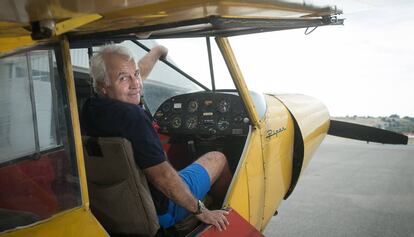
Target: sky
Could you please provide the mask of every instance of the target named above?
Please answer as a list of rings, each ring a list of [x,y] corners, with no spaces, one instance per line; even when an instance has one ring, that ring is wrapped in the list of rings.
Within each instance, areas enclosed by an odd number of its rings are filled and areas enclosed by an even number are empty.
[[[388,116],[392,114],[414,117],[414,1],[408,0],[396,0],[392,1],[378,0],[355,0],[339,1],[324,1],[335,4],[345,13],[339,17],[345,18],[344,26],[330,26],[320,27],[310,34],[305,36],[303,29],[257,34],[231,38],[230,42],[249,88],[257,91],[283,93],[296,93],[309,95],[322,101],[329,109],[331,116]],[[179,65],[181,59],[174,58]],[[165,45],[171,49],[174,45]]]

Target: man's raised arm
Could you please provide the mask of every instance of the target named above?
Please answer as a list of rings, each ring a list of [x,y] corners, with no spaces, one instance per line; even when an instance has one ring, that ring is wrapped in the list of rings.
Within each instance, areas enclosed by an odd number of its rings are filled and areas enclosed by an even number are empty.
[[[157,61],[161,58],[161,59],[166,57],[168,53],[168,49],[165,47],[160,45],[156,45],[158,46],[153,47],[144,57],[140,59],[138,63],[138,67],[139,67],[142,80],[146,80],[149,75]]]

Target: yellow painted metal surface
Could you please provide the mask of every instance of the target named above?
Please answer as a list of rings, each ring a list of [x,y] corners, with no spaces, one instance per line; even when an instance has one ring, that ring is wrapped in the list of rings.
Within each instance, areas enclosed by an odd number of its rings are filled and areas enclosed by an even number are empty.
[[[223,56],[228,68],[234,83],[245,105],[253,126],[260,128],[260,120],[254,104],[249,92],[243,76],[240,69],[238,65],[234,54],[227,38],[217,37],[216,40],[219,48]]]
[[[31,32],[24,29],[15,26],[21,26],[17,24],[13,23],[8,24],[4,22],[0,22],[0,29],[3,29],[3,31],[0,35],[0,52],[6,52],[21,48],[43,43],[45,43],[58,40],[54,36],[50,39],[35,41],[30,36]],[[97,20],[103,17],[97,14],[91,14],[72,18],[61,22],[56,24],[54,35],[58,36],[75,29],[81,26]],[[9,32],[9,28],[11,32]]]
[[[28,36],[8,37],[0,38],[0,53],[3,52],[9,52],[15,49],[20,49],[24,47],[28,47],[37,44],[38,42],[32,40],[29,34]]]
[[[249,222],[259,230],[262,224],[262,217],[264,210],[264,194],[265,188],[264,183],[263,156],[261,148],[261,140],[252,142],[253,146],[248,154],[248,160],[245,165],[246,165],[247,176],[249,192],[249,205],[250,209]],[[257,132],[261,132],[258,129]]]
[[[77,1],[55,0],[16,0],[14,1],[3,1],[0,10],[0,38],[5,38],[4,42],[0,40],[0,53],[6,53],[13,49],[41,43],[53,41],[54,37],[40,41],[33,41],[27,42],[30,35],[30,22],[36,21],[51,20],[57,25],[56,36],[69,31],[72,35],[87,34],[139,27],[173,23],[188,20],[193,20],[213,16],[237,18],[276,19],[290,20],[319,19],[324,16],[341,13],[334,8],[324,7],[316,7],[310,4],[304,4],[300,1],[254,0],[235,1],[223,0],[131,0],[127,1],[121,0],[89,0]],[[24,37],[11,45],[9,39],[13,37]],[[9,42],[7,48],[1,44]],[[99,15],[103,17],[98,19],[93,17]],[[135,33],[131,30],[131,34]]]
[[[250,135],[237,170],[234,176],[232,186],[229,188],[226,206],[230,206],[259,230],[261,226],[263,209],[264,195],[264,177],[262,161],[261,140],[260,130],[254,128]]]
[[[76,17],[72,18],[56,24],[55,35],[60,35],[84,25],[102,18],[102,16],[98,14],[90,14],[92,15],[88,15]]]
[[[293,121],[286,107],[278,100],[270,96],[266,96],[267,109],[262,130],[262,140],[264,176],[265,178],[264,208],[261,230],[263,230],[273,216],[291,184],[293,144],[294,132]]]
[[[228,205],[237,210],[247,220],[260,231],[264,230],[267,225],[282,201],[289,188],[291,183],[294,136],[294,122],[289,110],[294,114],[304,136],[305,156],[303,170],[315,150],[319,145],[326,134],[329,124],[329,116],[325,107],[318,101],[310,97],[299,95],[290,96],[286,95],[277,98],[270,95],[265,96],[267,107],[265,117],[261,123],[260,129],[253,129],[249,139],[233,181],[233,186],[230,188],[228,198]]]
[[[4,233],[1,237],[43,237],[50,236],[57,237],[61,236],[84,237],[98,237],[109,236],[106,232],[101,226],[89,210],[85,210],[84,208],[76,208],[78,209],[73,209],[55,216],[51,218],[40,223],[37,223],[33,225]]]
[[[129,1],[128,7],[121,10],[108,12],[108,8],[115,3],[120,3],[115,1],[100,1],[99,9],[87,9],[90,11],[95,11],[98,13],[105,11],[109,13],[101,13],[106,17],[101,21],[87,26],[81,31],[93,31],[104,26],[108,29],[125,28],[132,26],[130,25],[143,26],[154,25],[193,19],[203,18],[209,16],[237,17],[242,16],[254,18],[293,18],[314,17],[327,12],[323,11],[319,8],[315,8],[310,5],[287,3],[283,1],[256,0],[247,1],[205,0],[189,0],[151,1],[137,1]],[[115,27],[111,22],[116,18],[119,25]]]
[[[90,13],[103,14],[108,19],[128,16],[130,22],[142,25],[149,25],[157,23],[163,23],[189,19],[201,18],[209,15],[232,16],[240,16],[240,15],[260,17],[309,17],[329,14],[332,10],[325,8],[316,7],[311,4],[305,4],[300,0],[281,1],[273,0],[245,0],[241,1],[231,0],[131,0],[127,1],[121,0],[90,0],[76,1],[56,0],[52,1],[48,0],[16,0],[4,2],[4,8],[9,10],[0,10],[0,21],[4,21],[25,23],[29,21],[36,21],[44,19],[56,19],[60,20],[79,16],[82,14],[92,14]],[[141,17],[142,15],[149,16],[153,15],[159,17],[153,17],[149,20]],[[125,21],[120,22],[124,25]]]
[[[73,72],[71,61],[69,43],[66,37],[62,37],[60,45],[61,49],[63,63],[64,77],[66,81],[68,97],[69,101],[71,119],[75,145],[75,151],[77,159],[78,170],[81,190],[83,207],[87,210],[89,210],[89,199],[87,185],[85,166],[84,162],[82,142],[81,138],[79,117],[77,103]]]
[[[235,185],[230,188],[230,193],[228,201],[230,206],[240,212],[243,217],[259,230],[262,226],[265,196],[265,188],[262,147],[261,145],[262,141],[261,130],[262,125],[255,107],[240,69],[238,65],[227,38],[217,37],[216,41],[226,63],[235,85],[244,103],[253,128],[249,137],[247,148],[243,153],[244,158],[239,163],[239,168],[235,175],[234,181]],[[248,210],[244,209],[247,204]],[[247,185],[247,193],[246,190],[246,183]]]
[[[229,205],[234,208],[255,227],[259,230],[263,230],[273,215],[287,191],[291,182],[294,128],[293,121],[289,112],[284,105],[278,100],[271,96],[266,96],[266,100],[267,108],[264,121],[260,121],[255,107],[242,75],[228,41],[226,38],[217,38],[217,42],[225,60],[237,89],[246,107],[254,127],[251,134],[247,148],[244,153],[244,157],[240,162],[240,168],[236,174],[234,181],[234,186],[230,188]],[[244,208],[248,205],[248,209]]]
[[[0,19],[0,38],[8,38],[13,37],[26,36],[30,34],[30,32],[28,29],[22,28],[26,25],[22,23],[11,22],[7,21],[1,21]]]
[[[291,94],[289,95],[275,95],[275,98],[278,98],[291,112],[297,121],[299,126],[300,127],[304,142],[304,159],[303,163],[302,170],[306,168],[312,156],[322,141],[325,137],[329,128],[329,124],[330,118],[329,113],[326,107],[318,100],[312,97],[303,95],[295,94]]]
[[[277,209],[290,186],[292,169],[293,139],[294,132],[293,121],[286,107],[278,100],[270,96],[266,96],[267,108],[265,118],[262,122],[261,129],[254,129],[251,134],[240,162],[238,171],[235,176],[233,186],[229,189],[228,205],[240,212],[243,217],[259,230],[263,230]]]

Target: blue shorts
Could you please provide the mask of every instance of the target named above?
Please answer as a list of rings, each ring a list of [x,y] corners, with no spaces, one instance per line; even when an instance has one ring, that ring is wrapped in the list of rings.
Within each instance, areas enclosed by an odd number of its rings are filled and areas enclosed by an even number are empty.
[[[193,163],[182,170],[178,172],[183,181],[187,184],[191,192],[197,199],[202,200],[210,189],[210,178],[205,168],[201,165],[197,163]],[[164,228],[168,228],[172,226],[176,223],[185,218],[189,213],[186,209],[180,206],[169,200],[168,209],[167,213],[158,216],[160,226]]]

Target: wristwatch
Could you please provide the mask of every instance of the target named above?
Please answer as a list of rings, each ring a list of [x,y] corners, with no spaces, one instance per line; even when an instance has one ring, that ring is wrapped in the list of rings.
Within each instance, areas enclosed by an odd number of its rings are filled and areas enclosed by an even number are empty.
[[[198,215],[202,213],[207,209],[204,204],[201,200],[198,200],[198,201],[197,205],[198,203],[197,211],[192,213],[194,214],[192,215]]]

